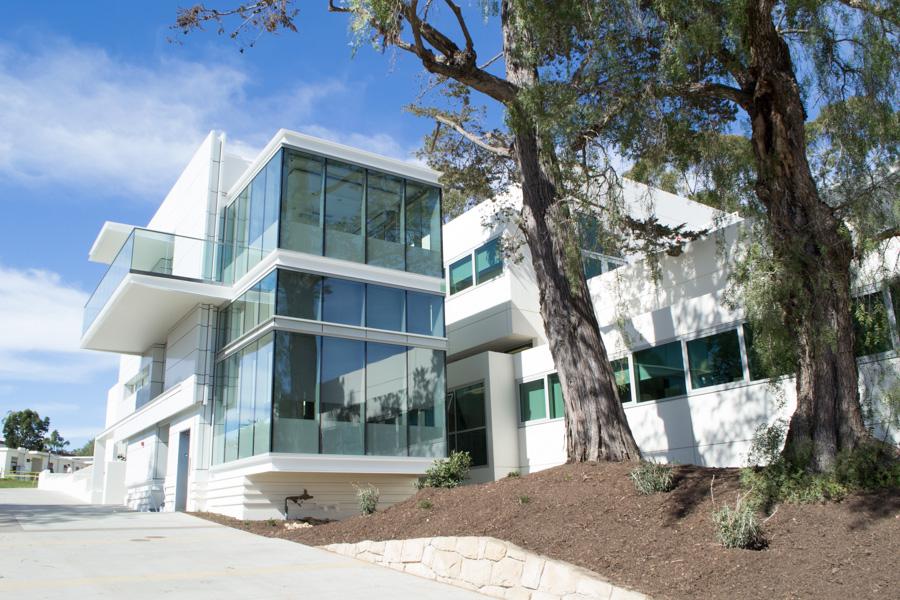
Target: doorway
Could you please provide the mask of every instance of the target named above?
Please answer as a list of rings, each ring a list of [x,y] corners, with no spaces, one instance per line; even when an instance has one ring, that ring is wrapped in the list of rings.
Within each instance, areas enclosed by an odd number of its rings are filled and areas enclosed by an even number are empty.
[[[188,492],[188,485],[190,458],[190,429],[180,432],[178,444],[178,457],[176,487],[175,502],[175,511],[185,511]]]

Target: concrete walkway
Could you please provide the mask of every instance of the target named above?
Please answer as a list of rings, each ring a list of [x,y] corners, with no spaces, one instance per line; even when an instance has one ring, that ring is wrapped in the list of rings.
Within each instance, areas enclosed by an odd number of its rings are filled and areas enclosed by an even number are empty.
[[[481,595],[284,540],[261,537],[179,513],[134,513],[118,507],[80,505],[64,494],[34,489],[0,489],[0,598],[63,599],[111,598],[132,600],[168,598],[212,599],[335,598],[481,600]]]

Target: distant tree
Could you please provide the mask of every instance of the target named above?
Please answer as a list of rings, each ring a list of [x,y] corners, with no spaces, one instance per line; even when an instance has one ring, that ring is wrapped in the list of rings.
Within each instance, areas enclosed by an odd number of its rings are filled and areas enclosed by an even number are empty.
[[[94,450],[95,438],[92,438],[82,446],[74,451],[74,455],[79,456],[94,456]]]
[[[47,451],[59,454],[66,454],[66,449],[70,444],[70,442],[66,440],[60,435],[58,431],[54,429],[49,436],[45,438],[44,443],[45,448]]]
[[[3,433],[6,445],[11,448],[25,448],[29,450],[42,451],[45,446],[45,437],[49,428],[50,421],[48,417],[41,419],[38,413],[30,409],[18,411],[9,411],[3,421]]]

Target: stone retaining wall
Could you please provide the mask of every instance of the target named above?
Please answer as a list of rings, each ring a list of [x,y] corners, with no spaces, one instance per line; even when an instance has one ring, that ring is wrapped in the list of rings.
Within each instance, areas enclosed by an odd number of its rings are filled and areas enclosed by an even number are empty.
[[[645,595],[610,584],[595,573],[568,563],[551,559],[525,550],[513,544],[490,537],[435,537],[375,542],[364,541],[353,544],[335,544],[324,546],[326,550],[456,586],[476,591],[489,596],[514,600],[649,600]]]

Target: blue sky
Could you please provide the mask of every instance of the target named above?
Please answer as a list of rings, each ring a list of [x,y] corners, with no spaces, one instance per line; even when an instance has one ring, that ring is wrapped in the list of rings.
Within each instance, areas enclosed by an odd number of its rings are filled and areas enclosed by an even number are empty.
[[[0,218],[0,414],[29,407],[50,418],[52,426],[77,447],[103,428],[107,389],[116,381],[116,356],[78,350],[82,305],[106,269],[87,260],[87,251],[105,220],[145,225],[194,150],[211,128],[226,130],[230,141],[251,150],[260,147],[282,126],[402,158],[409,158],[433,124],[403,112],[401,107],[414,100],[422,82],[419,66],[408,57],[362,49],[353,57],[345,16],[327,14],[325,1],[301,0],[300,33],[261,37],[255,47],[239,54],[237,45],[211,30],[185,38],[182,45],[168,43],[177,7],[191,1],[123,2],[119,0],[95,0],[86,3],[59,0],[39,3],[7,3],[0,35],[0,181],[3,185]],[[472,27],[487,59],[499,43],[488,25],[475,18]]]

